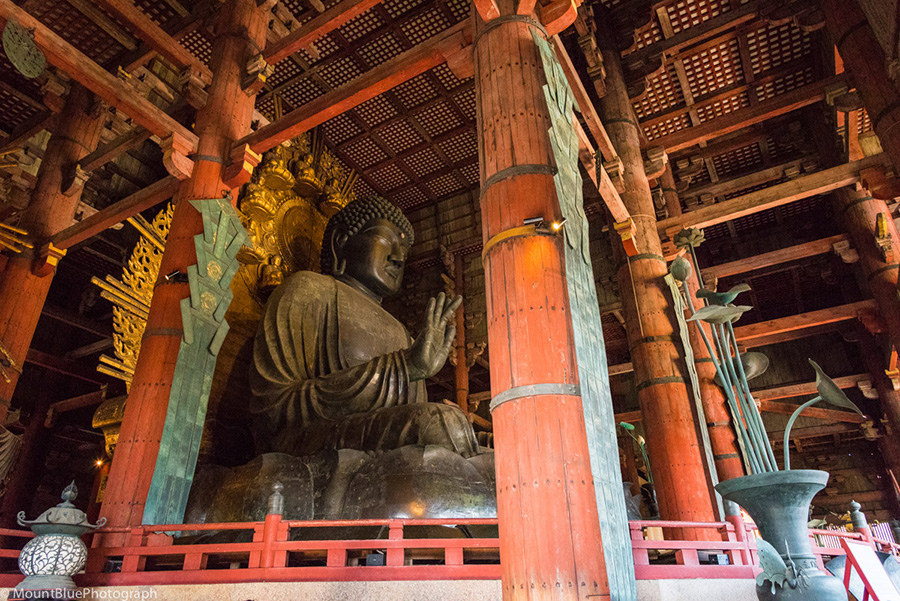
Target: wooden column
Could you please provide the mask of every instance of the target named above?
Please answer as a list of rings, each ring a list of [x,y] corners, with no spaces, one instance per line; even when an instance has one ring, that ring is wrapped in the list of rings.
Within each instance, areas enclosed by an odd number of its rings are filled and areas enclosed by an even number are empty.
[[[197,262],[193,237],[202,231],[202,221],[199,213],[189,204],[190,199],[219,198],[230,188],[223,180],[223,173],[233,142],[249,132],[255,96],[243,92],[241,84],[247,62],[265,43],[265,18],[255,0],[228,0],[218,10],[211,66],[214,75],[205,108],[198,113],[195,131],[200,138],[191,177],[183,183],[176,198],[176,206],[147,323],[118,441],[110,471],[101,514],[107,517],[111,526],[122,527],[140,524],[154,469],[165,420],[172,380],[182,335],[181,300],[189,295],[188,284],[164,276],[176,271],[186,274],[188,266]],[[95,544],[110,544],[109,539],[98,543],[95,537]]]
[[[618,272],[619,290],[623,303],[638,395],[661,516],[664,520],[715,521],[715,513],[688,388],[684,360],[678,349],[679,336],[668,288],[664,280],[668,267],[663,256],[649,183],[644,171],[638,127],[628,95],[618,54],[608,36],[602,36],[601,43],[606,73],[607,94],[601,99],[599,113],[624,167],[624,190],[621,197],[635,224],[638,253],[630,258],[618,253],[624,263]]]
[[[503,594],[504,601],[610,599],[578,379],[564,265],[563,237],[539,234],[523,225],[525,218],[541,217],[549,222],[561,216],[553,178],[553,161],[548,132],[551,123],[542,89],[546,79],[532,34],[544,35],[532,15],[517,15],[512,0],[498,0],[500,17],[487,24],[476,14],[475,73],[488,327]]]
[[[469,374],[467,362],[465,322],[465,305],[463,304],[457,310],[455,317],[456,332],[455,347],[456,358],[455,373],[456,402],[464,413],[468,414]],[[455,290],[456,294],[464,296],[465,289],[464,258],[461,253],[456,253],[454,260],[454,268]]]
[[[883,51],[857,0],[823,0],[822,6],[825,13],[827,29],[839,52],[847,73],[856,87],[883,147],[890,157],[896,169],[900,169],[900,95],[887,71],[887,62]]]
[[[713,341],[711,330],[707,324],[696,320],[690,324],[689,332],[700,386],[700,393],[718,478],[721,481],[746,475],[744,469],[731,416],[728,409],[726,396],[722,388],[715,383],[716,367],[698,329],[702,327],[706,333],[708,340]],[[697,274],[693,273],[686,283],[688,292],[696,309],[704,304],[696,295],[699,285]]]
[[[895,390],[885,373],[886,363],[874,336],[861,326],[858,331],[861,356],[872,380],[873,385],[877,391],[882,412],[887,424],[886,435],[878,441],[886,467],[891,470],[894,478],[900,479],[900,391]]]
[[[659,181],[663,194],[668,213],[669,218],[677,217],[682,215],[682,209],[675,182],[671,161],[667,162],[664,172],[660,177]]]
[[[83,182],[73,183],[72,176],[75,163],[96,148],[102,127],[101,104],[90,92],[74,82],[62,112],[47,146],[30,202],[23,214],[20,226],[28,231],[32,240],[44,240],[71,224],[81,196]],[[9,257],[5,268],[0,276],[0,342],[16,363],[16,368],[10,371],[10,382],[0,381],[0,424],[4,420],[26,355],[31,343],[55,270],[56,256],[45,262],[43,258],[50,249],[35,248],[33,252],[26,251]]]
[[[867,280],[872,295],[878,306],[879,313],[885,324],[890,341],[896,349],[900,349],[900,295],[898,291],[898,270],[900,266],[900,237],[885,201],[874,198],[866,191],[842,187],[834,192],[835,212],[849,235],[853,247],[859,254],[859,263]],[[883,235],[879,237],[876,226],[879,215],[882,215]]]

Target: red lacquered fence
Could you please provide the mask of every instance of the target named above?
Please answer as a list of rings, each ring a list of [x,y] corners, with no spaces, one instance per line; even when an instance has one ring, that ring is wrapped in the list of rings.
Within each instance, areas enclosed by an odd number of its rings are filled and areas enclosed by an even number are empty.
[[[264,522],[145,526],[117,531],[128,535],[124,547],[90,548],[88,571],[75,578],[83,586],[226,583],[234,582],[499,579],[501,569],[495,519],[422,520],[292,521],[270,514]],[[759,572],[755,530],[734,517],[725,522],[690,522],[630,521],[633,555],[638,580],[702,578],[752,578]],[[898,555],[898,544],[872,535],[871,529],[858,532],[831,530],[809,530],[820,568],[829,558],[845,554],[839,543],[841,538],[867,541],[883,551]],[[5,574],[0,574],[0,587],[15,586],[23,577],[13,570],[20,549],[33,535],[27,531],[0,529],[0,561]],[[241,536],[245,542],[200,542],[176,545],[178,538],[217,535]],[[727,565],[701,564],[701,554],[726,555]],[[718,534],[718,540],[665,540],[665,532],[693,533],[685,538],[709,539]],[[366,565],[375,556],[384,565]]]

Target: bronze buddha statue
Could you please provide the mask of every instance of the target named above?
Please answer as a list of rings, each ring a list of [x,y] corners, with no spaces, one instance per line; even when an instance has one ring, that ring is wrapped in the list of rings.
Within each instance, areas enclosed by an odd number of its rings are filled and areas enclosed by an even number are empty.
[[[383,199],[354,200],[327,222],[322,249],[322,274],[302,270],[289,276],[271,293],[255,336],[249,379],[253,397],[249,402],[255,448],[264,454],[242,467],[209,469],[197,475],[187,520],[216,521],[259,519],[274,480],[285,483],[285,495],[299,497],[285,506],[298,508],[294,518],[429,517],[486,517],[495,515],[492,453],[479,448],[467,416],[455,405],[428,402],[425,381],[443,367],[455,338],[454,314],[462,300],[439,294],[427,307],[424,327],[415,338],[381,306],[382,299],[400,292],[406,258],[414,236],[412,226],[399,209]],[[290,484],[300,471],[302,481]]]

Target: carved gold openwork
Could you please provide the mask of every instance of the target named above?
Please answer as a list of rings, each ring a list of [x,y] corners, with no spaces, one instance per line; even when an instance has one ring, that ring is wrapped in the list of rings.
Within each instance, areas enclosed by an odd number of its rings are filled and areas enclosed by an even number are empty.
[[[297,137],[264,154],[250,181],[240,192],[237,207],[242,223],[250,235],[251,245],[243,247],[237,256],[241,266],[231,285],[234,296],[227,318],[233,327],[219,357],[223,370],[217,367],[216,380],[228,376],[219,372],[230,369],[232,358],[229,347],[237,347],[251,335],[268,294],[287,276],[299,270],[318,270],[322,237],[328,218],[352,200],[356,173],[345,170],[325,147],[320,137],[314,132]],[[121,277],[92,278],[93,283],[101,288],[101,296],[113,303],[114,356],[101,355],[98,371],[123,380],[129,388],[140,351],[142,338],[173,212],[171,204],[150,222],[140,216],[127,220],[142,235],[126,264]],[[93,427],[104,430],[108,455],[114,451],[124,410],[125,397],[105,400],[94,414]],[[206,267],[208,274],[222,274],[222,266],[211,259]],[[221,388],[214,384],[210,402]]]

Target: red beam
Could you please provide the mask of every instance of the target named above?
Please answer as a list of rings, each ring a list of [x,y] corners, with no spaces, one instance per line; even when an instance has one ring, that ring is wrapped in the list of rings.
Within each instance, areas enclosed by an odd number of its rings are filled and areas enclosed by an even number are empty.
[[[808,396],[811,398],[816,392],[816,386],[815,382],[751,390],[754,398],[759,402],[784,398],[790,398],[800,396]],[[868,374],[858,374],[856,375],[837,377],[833,378],[834,382],[841,388],[852,388],[858,385],[859,381],[869,380]]]
[[[321,96],[236,142],[235,149],[247,143],[254,152],[261,153],[274,147],[401,84],[445,62],[448,56],[460,51],[471,43],[472,27],[471,20],[466,20],[376,68],[367,72],[354,81]]]
[[[845,321],[858,318],[862,312],[875,310],[877,306],[873,299],[867,300],[786,317],[769,320],[735,328],[735,336],[742,346],[749,348],[757,347],[803,336],[802,331],[826,325],[832,325]]]
[[[122,20],[132,30],[134,34],[165,59],[181,68],[192,66],[207,83],[211,82],[212,76],[210,69],[193,55],[160,27],[142,11],[133,4],[127,0],[95,0],[100,4]]]
[[[268,44],[263,52],[264,59],[270,64],[274,64],[300,50],[308,47],[319,38],[336,29],[375,6],[383,2],[385,0],[345,0],[313,18],[295,31],[274,42]]]
[[[867,419],[854,412],[837,410],[820,407],[810,407],[803,411],[802,416],[812,418],[835,422],[858,423],[863,423]],[[800,405],[790,403],[767,400],[763,400],[759,402],[761,412],[765,412],[791,415]]]
[[[85,86],[112,106],[122,111],[135,121],[161,138],[166,138],[174,133],[183,138],[195,149],[197,142],[197,136],[127,85],[108,72],[25,11],[14,4],[12,0],[0,0],[0,22],[15,19],[21,25],[33,33],[35,43],[43,50],[49,63],[63,70],[73,79]]]
[[[839,234],[834,236],[812,241],[743,259],[738,260],[707,268],[701,270],[704,278],[708,279],[719,278],[745,273],[779,264],[832,252],[834,244],[847,240],[847,234]]]
[[[826,89],[846,80],[843,76],[834,76],[796,89],[762,102],[705,122],[697,126],[687,128],[653,140],[651,145],[664,147],[670,154],[727,134],[815,103],[824,100]]]
[[[52,371],[88,382],[96,384],[101,384],[108,379],[97,372],[88,369],[80,365],[40,351],[32,348],[28,350],[25,361],[43,368]]]
[[[54,245],[60,248],[69,248],[142,211],[157,205],[169,199],[177,192],[180,181],[173,176],[169,176],[127,197],[54,235],[51,240]]]

